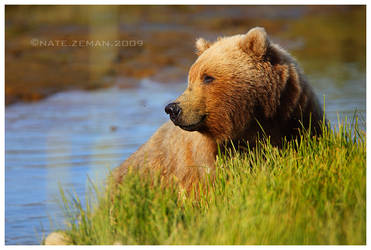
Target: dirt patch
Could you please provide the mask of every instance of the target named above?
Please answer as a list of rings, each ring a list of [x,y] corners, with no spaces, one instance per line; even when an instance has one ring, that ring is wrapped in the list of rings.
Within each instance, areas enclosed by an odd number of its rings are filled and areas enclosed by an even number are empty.
[[[5,97],[6,105],[20,101],[36,101],[59,91],[75,89],[84,89],[89,90],[116,85],[124,88],[133,87],[142,77],[165,83],[186,82],[188,69],[196,57],[194,53],[194,41],[201,36],[211,40],[219,36],[245,32],[254,26],[264,26],[270,35],[281,38],[283,44],[293,38],[284,34],[291,34],[291,26],[296,36],[303,36],[303,25],[311,25],[313,17],[322,17],[313,23],[326,23],[326,15],[348,15],[357,21],[363,22],[364,7],[347,7],[341,6],[328,8],[323,6],[154,6],[6,6],[5,17],[5,63]],[[336,40],[337,33],[333,34],[326,32],[326,36]],[[108,41],[116,44],[106,44],[91,44],[96,42]],[[350,39],[344,43],[360,45]],[[62,46],[56,41],[63,41],[69,46]]]

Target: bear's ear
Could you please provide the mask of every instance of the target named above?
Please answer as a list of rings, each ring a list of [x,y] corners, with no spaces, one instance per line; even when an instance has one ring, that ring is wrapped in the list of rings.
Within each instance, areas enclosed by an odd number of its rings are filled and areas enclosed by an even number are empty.
[[[211,43],[208,41],[202,38],[198,38],[196,41],[196,50],[197,48],[196,54],[199,56],[200,55],[207,49],[211,46]]]
[[[257,57],[257,58],[261,58],[265,56],[267,53],[269,46],[270,42],[269,41],[268,36],[264,28],[258,27],[252,29],[245,35],[244,36],[240,42],[240,46],[243,51],[249,54],[251,54]]]

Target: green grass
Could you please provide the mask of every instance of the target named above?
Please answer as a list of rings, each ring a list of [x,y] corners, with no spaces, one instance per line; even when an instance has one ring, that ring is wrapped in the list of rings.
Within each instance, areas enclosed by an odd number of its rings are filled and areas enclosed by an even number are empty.
[[[274,148],[266,140],[248,153],[233,152],[229,154],[218,155],[215,179],[209,178],[190,195],[184,194],[177,184],[165,188],[157,175],[139,175],[133,172],[129,173],[113,200],[109,193],[94,188],[83,208],[76,195],[69,196],[62,192],[63,202],[68,224],[65,232],[73,244],[366,244],[366,150],[365,133],[359,130],[356,124],[352,126],[342,124],[335,130],[324,128],[323,138],[313,138],[307,133],[303,133],[300,144],[296,141],[288,143],[281,149]]]

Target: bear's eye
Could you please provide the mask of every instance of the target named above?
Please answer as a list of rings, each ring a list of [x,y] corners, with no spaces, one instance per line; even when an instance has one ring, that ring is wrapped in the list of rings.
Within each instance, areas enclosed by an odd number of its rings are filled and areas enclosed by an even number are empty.
[[[214,78],[210,76],[205,74],[204,76],[203,74],[203,82],[207,84],[212,82],[213,80],[214,82]]]

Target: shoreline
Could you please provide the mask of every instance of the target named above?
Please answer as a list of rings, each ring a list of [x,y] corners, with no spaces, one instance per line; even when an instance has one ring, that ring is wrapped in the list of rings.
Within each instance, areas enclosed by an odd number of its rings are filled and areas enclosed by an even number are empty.
[[[19,102],[36,102],[61,91],[78,89],[91,90],[114,86],[116,79],[125,78],[132,85],[144,78],[152,78],[165,83],[169,83],[179,79],[186,80],[189,68],[197,57],[194,45],[196,38],[201,37],[213,41],[219,36],[226,36],[245,33],[249,28],[256,26],[264,26],[270,35],[300,60],[311,58],[315,60],[304,69],[308,72],[317,72],[329,65],[344,59],[342,55],[347,52],[346,60],[359,63],[362,69],[365,64],[365,54],[354,53],[353,47],[361,48],[366,46],[362,35],[355,37],[343,31],[342,20],[353,20],[362,33],[365,12],[363,6],[339,6],[335,7],[313,6],[275,6],[274,14],[263,6],[102,6],[6,6],[5,29],[5,102],[6,106]],[[86,46],[90,41],[116,41],[118,46]],[[325,32],[316,29],[308,31],[305,27],[325,22],[336,20],[323,27]],[[62,46],[56,41],[63,41],[70,45],[77,41],[86,41],[85,46]],[[331,48],[317,48],[319,44],[332,44]],[[320,63],[325,56],[327,60],[325,65]],[[128,46],[130,41],[138,41],[132,46]],[[340,37],[346,44],[336,42]],[[50,15],[45,15],[46,10]],[[47,42],[52,42],[50,47]]]

